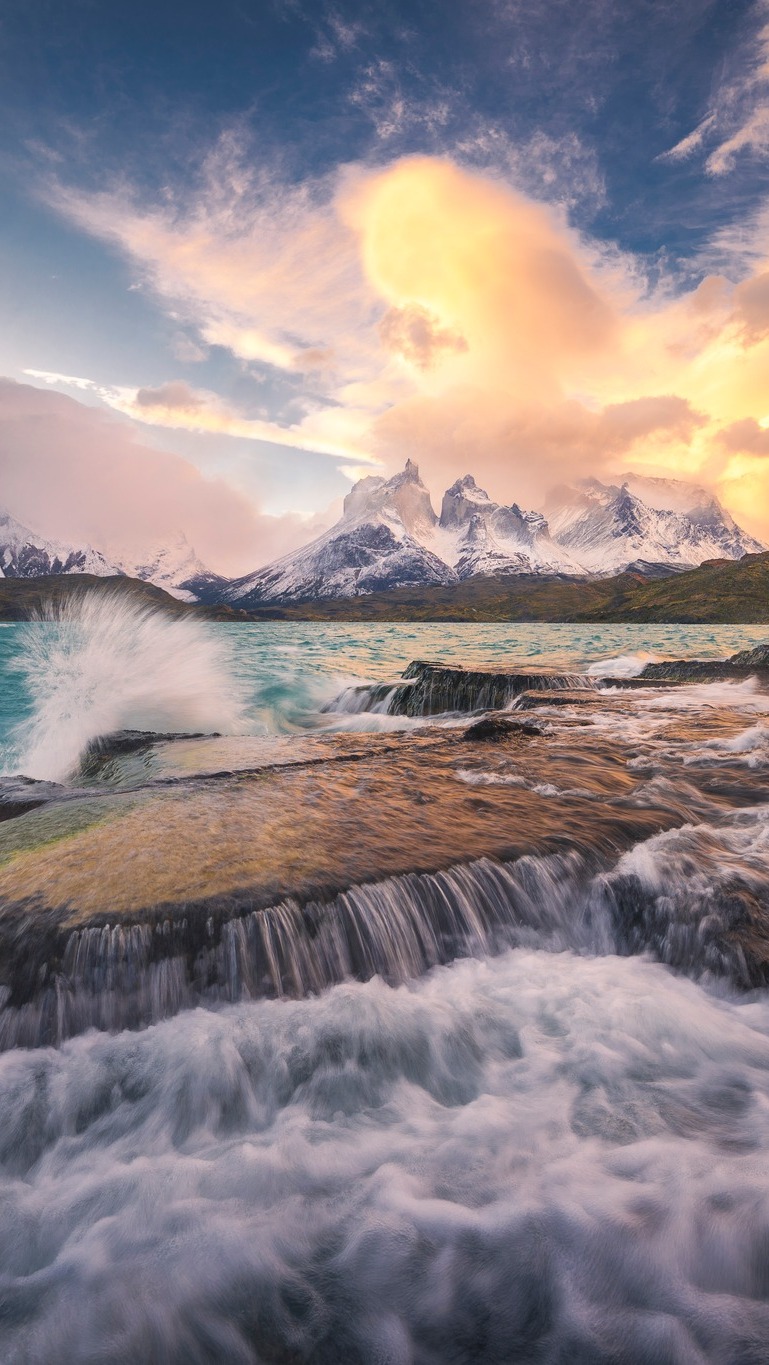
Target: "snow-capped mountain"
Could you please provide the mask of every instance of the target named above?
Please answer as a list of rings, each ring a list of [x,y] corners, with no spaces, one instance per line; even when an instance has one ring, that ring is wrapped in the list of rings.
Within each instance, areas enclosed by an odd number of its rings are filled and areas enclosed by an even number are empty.
[[[661,567],[673,571],[697,566],[707,559],[722,558],[739,559],[743,554],[760,552],[766,547],[740,529],[714,496],[700,486],[674,480],[628,475],[620,485],[604,484],[595,479],[586,479],[572,486],[556,489],[549,497],[546,510],[551,536],[581,563],[584,572],[593,575],[613,574],[629,568],[650,569]]]
[[[371,475],[357,482],[345,500],[343,516],[335,526],[307,546],[231,584],[220,599],[247,607],[270,601],[352,596],[407,586],[448,584],[478,574],[579,574],[584,572],[570,552],[555,545],[549,536],[547,524],[541,514],[524,512],[517,506],[503,507],[493,502],[468,474],[445,493],[439,519],[416,465],[408,459],[404,470],[388,480]]]
[[[104,576],[118,574],[122,571],[98,551],[86,546],[79,548],[45,540],[21,524],[5,510],[0,508],[0,577],[13,578],[30,578],[51,575],[77,573]]]
[[[554,490],[543,513],[495,503],[469,474],[456,481],[443,495],[439,517],[414,462],[408,460],[404,469],[390,479],[369,476],[356,483],[345,499],[343,514],[335,526],[305,546],[239,579],[228,580],[207,570],[182,534],[139,561],[114,564],[98,551],[46,542],[0,509],[0,576],[23,577],[65,573],[123,574],[155,584],[185,602],[232,603],[247,608],[273,602],[362,595],[410,586],[446,585],[477,576],[534,575],[568,577],[608,576],[630,569],[654,576],[692,568],[708,559],[735,559],[767,548],[740,528],[712,494],[696,484],[629,474],[617,485],[590,479]]]
[[[478,575],[543,574],[579,574],[584,571],[570,553],[553,542],[544,516],[536,512],[523,512],[516,503],[508,507],[494,503],[485,491],[479,488],[471,475],[466,475],[447,490],[443,498],[440,519],[432,537],[434,548],[454,569],[459,580]]]
[[[404,470],[389,480],[371,475],[357,482],[345,499],[343,515],[337,524],[308,545],[243,578],[233,581],[218,600],[246,606],[277,600],[293,601],[316,597],[345,597],[412,585],[445,584],[457,581],[457,574],[428,546],[437,521],[427,490],[421,481],[416,465],[408,460]]]
[[[180,600],[190,602],[200,601],[204,597],[220,594],[227,585],[228,580],[209,571],[198,557],[183,533],[179,533],[169,544],[158,547],[143,561],[135,563],[122,562],[121,569],[125,574],[154,584]]]
[[[628,475],[621,485],[603,484],[593,478],[555,491],[544,514],[495,503],[470,475],[456,481],[444,494],[438,518],[416,465],[411,460],[394,478],[367,477],[357,482],[345,500],[342,519],[314,542],[219,590],[202,594],[204,599],[232,602],[248,608],[266,602],[352,596],[407,586],[447,584],[479,575],[498,576],[527,574],[585,577],[610,575],[632,568],[652,575],[690,568],[710,558],[737,558],[765,547],[741,530],[715,498],[701,487],[670,480]]]
[[[181,600],[195,603],[207,594],[214,597],[227,586],[227,580],[206,569],[182,533],[139,562],[115,561],[89,546],[79,548],[46,540],[19,522],[5,510],[0,508],[0,577],[25,578],[64,574],[93,574],[99,576],[125,576],[139,578],[162,588]]]

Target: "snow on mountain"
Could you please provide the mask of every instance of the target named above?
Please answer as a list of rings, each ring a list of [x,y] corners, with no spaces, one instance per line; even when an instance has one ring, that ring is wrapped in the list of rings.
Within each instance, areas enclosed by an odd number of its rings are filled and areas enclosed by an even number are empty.
[[[30,578],[58,574],[80,573],[107,576],[119,574],[121,570],[103,555],[89,546],[78,548],[46,540],[21,524],[5,510],[0,508],[0,577],[13,578]]]
[[[653,575],[680,571],[714,558],[737,558],[766,548],[739,528],[717,499],[701,486],[676,480],[628,474],[619,485],[589,479],[554,490],[543,513],[495,503],[468,473],[445,492],[438,518],[416,465],[408,459],[405,468],[390,479],[370,475],[356,483],[345,500],[343,514],[335,526],[305,546],[244,577],[230,581],[208,571],[181,534],[138,562],[116,565],[90,547],[79,549],[44,541],[0,509],[0,576],[25,577],[59,573],[125,574],[150,582],[188,602],[233,602],[245,608],[267,602],[353,596],[409,586],[445,585],[480,575],[606,576],[632,568]]]
[[[439,524],[433,536],[434,549],[454,568],[460,580],[478,575],[541,574],[580,574],[584,571],[569,552],[552,541],[546,519],[538,512],[523,512],[516,503],[508,507],[494,503],[485,491],[479,488],[470,474],[455,482],[444,494]]]
[[[183,533],[179,533],[169,544],[158,547],[144,560],[133,564],[124,562],[121,569],[127,575],[152,583],[182,601],[196,602],[219,593],[226,587],[228,580],[209,571],[200,560]]]
[[[468,474],[445,493],[438,519],[416,465],[408,459],[404,470],[387,480],[372,475],[357,482],[345,500],[343,516],[335,526],[307,546],[231,584],[221,599],[247,606],[269,601],[351,596],[407,586],[448,584],[473,575],[523,573],[578,574],[584,571],[569,552],[552,543],[544,517],[494,503]]]
[[[100,576],[131,576],[155,584],[181,600],[192,602],[221,591],[228,581],[206,569],[182,534],[152,553],[148,558],[137,563],[111,561],[105,555],[89,546],[78,548],[46,540],[19,522],[4,509],[0,509],[0,577],[25,578],[63,574],[92,574]]]
[[[604,484],[595,479],[586,479],[572,486],[559,488],[551,494],[546,509],[551,537],[578,560],[587,574],[613,574],[628,568],[664,567],[673,571],[695,566],[710,558],[740,558],[743,554],[760,552],[766,547],[740,529],[715,497],[699,486],[666,479],[629,475],[621,485]]]
[[[371,475],[357,482],[345,499],[343,516],[335,526],[306,546],[229,585],[220,599],[246,606],[277,600],[295,601],[309,598],[354,596],[404,586],[455,583],[458,575],[426,544],[438,522],[427,490],[420,479],[417,466],[408,460],[404,470],[389,480]]]

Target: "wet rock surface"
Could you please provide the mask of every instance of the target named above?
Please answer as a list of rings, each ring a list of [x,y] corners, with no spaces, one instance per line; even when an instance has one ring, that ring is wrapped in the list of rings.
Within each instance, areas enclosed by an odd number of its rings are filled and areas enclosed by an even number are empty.
[[[715,707],[683,714],[675,709],[676,688],[644,693],[534,692],[547,724],[492,713],[468,728],[425,726],[405,731],[259,739],[165,739],[139,751],[130,743],[78,791],[45,790],[46,804],[0,825],[0,1044],[53,1042],[89,1027],[136,1027],[192,1004],[318,990],[348,975],[401,980],[454,957],[526,942],[527,927],[557,906],[553,944],[625,952],[649,951],[680,969],[723,975],[745,987],[769,981],[769,945],[766,931],[767,877],[760,857],[749,865],[731,852],[732,822],[769,794],[769,772],[744,766],[744,717]],[[708,867],[707,838],[688,862],[686,839],[669,879],[654,880],[621,862],[626,854],[701,823],[728,826],[724,847],[700,886],[693,872]]]
[[[337,711],[356,713],[376,710],[390,715],[418,718],[450,713],[467,714],[506,709],[522,694],[532,691],[551,692],[563,690],[593,692],[597,684],[585,675],[544,670],[508,670],[504,671],[472,670],[415,660],[408,667],[399,681],[351,687],[324,709],[328,712]]]
[[[541,736],[544,732],[543,727],[535,722],[516,720],[503,713],[491,713],[468,727],[463,734],[464,740],[477,741],[492,741],[515,737],[530,737]]]
[[[740,680],[755,674],[769,679],[769,644],[762,644],[750,650],[741,651],[723,661],[673,660],[647,664],[640,675],[640,680],[655,682],[662,680],[682,682],[702,682],[734,679]]]

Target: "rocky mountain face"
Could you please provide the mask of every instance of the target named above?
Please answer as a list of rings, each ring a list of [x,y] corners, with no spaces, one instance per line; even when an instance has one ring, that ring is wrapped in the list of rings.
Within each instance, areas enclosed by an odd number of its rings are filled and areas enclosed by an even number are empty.
[[[736,560],[766,548],[740,528],[712,494],[700,486],[674,480],[628,475],[617,485],[589,479],[554,490],[543,513],[495,503],[468,473],[445,491],[438,516],[416,465],[408,459],[404,469],[390,479],[370,475],[356,483],[345,499],[342,517],[333,527],[305,546],[239,579],[228,580],[207,570],[182,534],[139,562],[115,564],[90,547],[79,549],[46,542],[0,511],[0,576],[23,577],[65,573],[124,574],[157,585],[183,601],[226,604],[245,609],[269,603],[352,597],[410,587],[449,586],[477,577],[600,578],[631,570],[653,579],[689,569],[712,559]]]
[[[620,485],[605,484],[590,478],[572,486],[555,489],[545,507],[552,537],[578,559],[587,574],[613,574],[627,569],[676,571],[698,566],[706,560],[718,558],[738,559],[747,553],[759,553],[767,547],[740,529],[714,496],[702,487],[674,480],[628,475]]]
[[[345,597],[402,587],[457,582],[456,572],[430,547],[437,520],[428,491],[421,482],[416,465],[408,460],[403,471],[388,480],[373,475],[360,480],[346,497],[342,517],[336,525],[308,545],[229,585],[221,600],[244,607],[257,603],[281,600],[296,601],[314,597]]]
[[[132,563],[122,562],[121,571],[130,576],[160,587],[181,601],[196,602],[221,594],[228,584],[228,580],[208,570],[198,557],[183,534],[179,534],[169,544],[158,547],[141,562]]]
[[[485,576],[530,573],[554,575],[582,573],[581,567],[567,549],[556,545],[552,540],[546,518],[538,512],[523,512],[517,504],[505,506],[494,503],[485,491],[478,488],[472,475],[466,475],[445,492],[434,542],[442,555],[454,569],[459,580],[481,574]]]
[[[87,574],[101,577],[116,576],[133,577],[160,587],[181,601],[199,602],[206,593],[215,595],[226,587],[228,581],[206,569],[184,536],[180,535],[139,562],[114,561],[90,546],[76,547],[46,540],[19,522],[7,511],[0,509],[0,577],[30,579],[44,576],[68,574]]]
[[[409,459],[403,471],[388,480],[370,476],[359,481],[345,499],[343,516],[335,526],[302,549],[228,585],[220,597],[206,596],[246,607],[269,602],[345,597],[421,585],[449,585],[477,576],[601,577],[632,569],[655,578],[693,567],[710,558],[736,559],[765,548],[737,526],[731,517],[707,490],[677,481],[628,475],[619,486],[592,479],[555,490],[544,513],[496,504],[468,473],[445,492],[438,517],[416,465]]]
[[[103,576],[117,574],[122,571],[103,555],[89,546],[77,548],[45,540],[21,524],[4,509],[0,509],[0,578],[31,578],[43,576],[74,573],[85,573]]]

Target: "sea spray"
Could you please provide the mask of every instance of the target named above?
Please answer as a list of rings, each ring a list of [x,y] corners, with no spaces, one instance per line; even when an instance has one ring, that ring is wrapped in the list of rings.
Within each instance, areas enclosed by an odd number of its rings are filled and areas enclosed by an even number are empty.
[[[11,761],[16,770],[32,778],[61,781],[72,775],[83,752],[93,740],[119,730],[240,733],[246,726],[246,689],[234,673],[224,637],[218,637],[207,623],[187,616],[177,618],[116,594],[84,594],[24,625],[20,651],[12,665],[21,677],[32,711],[16,728],[11,739]]]

